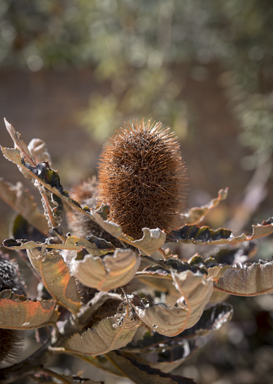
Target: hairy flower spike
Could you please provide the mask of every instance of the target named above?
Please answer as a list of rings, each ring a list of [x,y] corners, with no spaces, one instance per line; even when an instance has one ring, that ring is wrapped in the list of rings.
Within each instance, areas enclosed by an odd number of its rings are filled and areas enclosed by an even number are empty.
[[[158,227],[168,232],[178,227],[180,214],[185,209],[188,181],[186,169],[181,156],[179,143],[168,127],[163,129],[161,123],[152,124],[149,120],[147,124],[143,120],[134,122],[132,126],[128,123],[109,139],[104,148],[100,158],[99,169],[98,193],[97,202],[110,204],[110,214],[109,219],[120,225],[124,233],[136,239],[143,237],[142,228],[147,227],[151,229]]]

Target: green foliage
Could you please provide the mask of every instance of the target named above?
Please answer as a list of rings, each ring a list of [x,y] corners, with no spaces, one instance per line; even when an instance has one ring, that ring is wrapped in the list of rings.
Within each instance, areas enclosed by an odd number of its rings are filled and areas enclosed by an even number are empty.
[[[206,77],[206,64],[219,62],[224,72],[221,77],[234,107],[234,112],[242,127],[241,143],[251,149],[253,155],[242,160],[242,166],[246,169],[252,169],[265,162],[272,153],[271,141],[272,133],[272,48],[272,3],[268,0],[230,1],[223,3],[216,0],[203,1],[195,0],[160,2],[152,0],[139,0],[136,5],[132,0],[107,0],[27,1],[16,1],[2,0],[0,8],[1,24],[0,63],[3,67],[13,65],[36,71],[42,68],[52,68],[60,72],[71,66],[80,67],[93,65],[94,78],[101,82],[108,82],[111,86],[111,93],[99,92],[91,96],[89,108],[80,114],[82,123],[96,140],[103,142],[114,127],[121,126],[124,120],[129,120],[136,116],[153,116],[165,124],[169,123],[180,138],[189,138],[188,127],[192,122],[191,111],[186,101],[182,99],[179,83],[181,63],[186,64],[190,77],[200,81]]]

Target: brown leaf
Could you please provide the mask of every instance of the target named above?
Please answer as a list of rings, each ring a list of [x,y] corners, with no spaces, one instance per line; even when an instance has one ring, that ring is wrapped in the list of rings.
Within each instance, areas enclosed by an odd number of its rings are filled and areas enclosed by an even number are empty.
[[[22,140],[21,135],[20,133],[15,131],[14,127],[5,119],[4,120],[6,127],[6,128],[12,139],[14,143],[14,148],[18,148],[23,156],[27,157],[33,164],[33,160],[30,153],[28,148],[24,141]]]
[[[147,364],[147,365],[139,363],[137,360],[127,357],[122,356],[119,352],[111,352],[106,355],[113,363],[121,369],[123,373],[135,383],[138,384],[194,384],[193,380],[181,376],[175,375],[170,374],[162,372],[158,369],[152,368]]]
[[[116,376],[123,377],[125,376],[112,362],[103,355],[97,356],[88,356],[78,355],[76,354],[75,356],[80,359],[88,363],[93,365],[98,368],[104,371]]]
[[[95,356],[108,353],[109,351],[121,348],[129,343],[135,335],[137,329],[142,323],[138,317],[130,315],[128,309],[121,324],[119,324],[116,317],[109,317],[102,320],[93,329],[89,329],[81,335],[77,333],[68,340],[63,351],[71,352],[74,354],[88,355]]]
[[[135,241],[129,237],[123,234],[121,227],[117,224],[106,220],[101,216],[100,211],[104,208],[101,205],[100,209],[92,212],[93,216],[98,224],[106,231],[112,235],[125,242],[139,249],[146,254],[150,255],[161,247],[165,243],[166,237],[165,233],[159,229],[152,229],[144,228],[142,229],[143,233],[143,237],[140,239]]]
[[[133,279],[134,276],[140,265],[140,258],[137,253],[129,249],[116,249],[116,250],[113,256],[108,255],[103,258],[97,257],[90,255],[85,255],[83,260],[72,259],[70,267],[71,273],[83,284],[88,287],[95,288],[101,291],[108,291],[123,286]]]
[[[17,149],[6,148],[1,146],[1,150],[5,158],[10,161],[16,164],[17,165],[21,166],[21,155],[19,150]]]
[[[7,239],[3,241],[3,244],[6,248],[18,250],[28,249],[26,250],[34,249],[38,247],[54,249],[67,250],[73,250],[80,251],[84,248],[90,252],[95,255],[104,255],[109,252],[113,250],[113,246],[109,248],[109,243],[105,243],[106,249],[101,249],[97,247],[96,243],[96,239],[99,240],[93,236],[94,242],[89,241],[83,238],[78,238],[74,236],[69,236],[65,243],[57,244],[53,244],[21,240]]]
[[[188,225],[199,224],[209,212],[213,208],[217,207],[220,202],[221,201],[226,199],[227,197],[228,192],[228,188],[225,188],[218,191],[218,197],[213,199],[207,204],[203,206],[199,207],[195,207],[191,208],[188,212],[181,215],[181,226],[188,224]]]
[[[254,263],[249,266],[244,265],[243,267],[234,266],[229,268],[224,274],[222,278],[221,276],[218,281],[215,285],[215,288],[226,293],[234,295],[243,296],[254,296],[271,293],[273,292],[273,261],[265,262],[260,260],[258,263]]]
[[[30,195],[28,190],[24,188],[22,183],[18,182],[14,185],[5,181],[0,177],[0,197],[17,212],[27,220],[31,225],[37,229],[42,233],[46,235],[48,232],[48,228],[47,221],[44,215],[39,211],[32,195]]]
[[[234,237],[231,231],[224,228],[220,228],[216,230],[213,230],[206,226],[200,227],[196,225],[185,225],[177,231],[173,231],[169,234],[167,238],[167,242],[192,243],[198,245],[203,245],[207,244],[211,245],[218,244],[234,244],[247,241],[250,241],[258,238],[267,236],[273,233],[273,224],[269,224],[259,225],[252,225],[252,235],[248,236],[244,233],[239,236]]]
[[[24,330],[37,328],[54,323],[56,323],[59,315],[57,311],[55,310],[56,302],[53,300],[33,301],[22,296],[18,296],[11,291],[5,290],[0,293],[0,328]]]
[[[205,306],[209,301],[213,288],[213,284],[211,280],[207,280],[204,276],[198,273],[196,274],[189,270],[184,272],[179,273],[172,272],[173,279],[177,290],[179,291],[181,297],[177,301],[177,307],[170,307],[163,304],[156,304],[144,309],[140,307],[135,308],[137,314],[144,323],[149,327],[155,330],[159,333],[168,336],[174,336],[182,332],[183,330],[191,327],[198,321],[202,314]]]
[[[49,252],[42,253],[36,249],[28,250],[27,251],[30,260],[35,270],[41,277],[45,286],[53,298],[57,300],[62,305],[75,314],[79,311],[81,304],[74,277],[70,275],[69,270],[62,257],[58,251],[53,250]]]

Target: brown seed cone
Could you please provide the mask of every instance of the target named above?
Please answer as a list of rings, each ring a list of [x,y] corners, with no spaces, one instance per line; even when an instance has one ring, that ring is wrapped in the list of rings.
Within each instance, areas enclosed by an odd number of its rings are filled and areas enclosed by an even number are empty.
[[[20,357],[24,344],[24,338],[25,332],[17,330],[9,329],[0,329],[0,369],[12,365]],[[0,250],[0,292],[4,290],[9,289],[19,295],[25,295],[25,289],[23,281],[20,277],[18,267],[15,261],[9,259],[8,255],[3,255]]]
[[[180,214],[184,211],[186,203],[188,180],[186,169],[181,156],[179,143],[168,127],[163,129],[161,123],[152,124],[149,120],[147,124],[143,120],[134,122],[132,126],[128,123],[110,138],[104,147],[100,158],[97,202],[110,204],[110,214],[109,219],[120,225],[124,233],[136,239],[143,237],[142,227],[147,227],[151,229],[159,228],[167,233],[178,227]]]

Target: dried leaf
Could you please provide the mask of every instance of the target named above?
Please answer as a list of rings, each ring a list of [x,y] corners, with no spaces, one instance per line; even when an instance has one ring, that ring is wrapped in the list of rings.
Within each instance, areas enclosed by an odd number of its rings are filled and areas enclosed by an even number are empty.
[[[161,247],[165,243],[166,237],[165,233],[159,229],[152,229],[144,228],[142,229],[143,233],[143,237],[140,239],[135,241],[129,237],[123,234],[121,228],[118,224],[108,221],[102,217],[101,213],[103,210],[104,206],[102,205],[99,210],[93,211],[93,216],[98,224],[106,231],[120,240],[125,242],[139,249],[146,254],[150,255]]]
[[[75,250],[79,250],[83,248],[90,254],[94,256],[99,256],[104,255],[110,252],[115,250],[114,246],[110,243],[104,240],[92,235],[85,239],[84,238],[80,238],[73,236],[69,236],[64,244],[69,247],[64,249]]]
[[[152,368],[148,365],[141,364],[137,360],[127,357],[122,356],[120,352],[111,352],[106,355],[122,372],[136,384],[194,384],[193,380],[181,376],[169,374],[162,372],[158,369]]]
[[[184,360],[190,356],[197,348],[195,340],[189,340],[182,339],[178,336],[171,338],[167,338],[165,335],[165,340],[158,342],[157,335],[163,339],[164,336],[155,333],[152,335],[150,335],[150,347],[143,348],[141,349],[128,346],[124,348],[120,351],[123,356],[135,359],[139,362],[143,364],[149,364],[150,367],[155,368],[167,373],[172,371],[182,364]]]
[[[36,383],[49,384],[56,384],[62,382],[68,384],[66,383],[73,384],[104,384],[104,382],[100,381],[95,381],[78,376],[65,375],[51,371],[47,369],[48,370],[44,370],[40,373],[36,373],[35,376],[33,374],[31,377],[32,380],[38,382]]]
[[[88,355],[95,356],[108,353],[109,351],[121,348],[129,343],[135,335],[137,329],[141,324],[140,318],[129,316],[127,312],[121,325],[118,324],[116,317],[109,317],[104,319],[93,329],[89,329],[82,334],[74,334],[68,341],[63,352],[69,352],[75,354]]]
[[[58,251],[53,250],[49,252],[42,253],[36,249],[27,250],[27,252],[30,260],[34,268],[41,277],[45,286],[52,297],[69,310],[75,314],[79,311],[81,304],[74,277],[70,275],[69,270],[62,257]]]
[[[38,247],[54,249],[67,250],[72,250],[81,251],[84,247],[88,251],[95,255],[104,255],[109,252],[113,250],[113,246],[109,248],[104,249],[100,249],[97,247],[103,245],[108,246],[109,243],[104,242],[94,236],[89,240],[72,236],[68,236],[65,243],[57,244],[51,244],[46,242],[44,243],[24,240],[24,239],[19,240],[11,239],[7,239],[3,241],[3,245],[7,248],[17,250],[30,249],[34,249]]]
[[[164,372],[169,372],[177,367],[197,349],[196,340],[199,336],[203,336],[209,333],[209,332],[217,330],[232,317],[233,310],[231,305],[225,304],[219,304],[213,306],[208,309],[205,309],[199,321],[192,327],[186,330],[174,337],[168,337],[155,332],[146,332],[143,337],[135,343],[128,344],[121,352],[123,355],[129,353],[139,361],[147,364],[148,361],[151,367],[160,369]]]
[[[18,182],[16,185],[6,182],[0,177],[0,197],[17,212],[22,216],[34,227],[38,229],[41,233],[46,234],[48,233],[48,228],[47,221],[43,214],[39,211],[32,195],[29,194],[28,190],[24,188],[22,183]]]
[[[71,273],[83,284],[88,287],[95,288],[101,291],[108,291],[123,286],[133,279],[134,276],[140,265],[140,258],[137,253],[129,249],[116,249],[114,255],[108,255],[103,258],[95,257],[91,255],[85,255],[83,260],[72,259],[70,267]]]
[[[214,305],[207,309],[205,309],[201,317],[197,323],[192,327],[186,330],[176,337],[187,338],[187,339],[194,338],[198,336],[204,336],[210,332],[215,331],[221,328],[227,321],[231,320],[233,313],[233,307],[229,304],[223,303]]]
[[[267,236],[273,233],[273,223],[267,224],[268,223],[260,225],[253,225],[252,227],[253,231],[251,236],[247,236],[246,234],[241,234],[240,236],[234,237],[231,231],[224,228],[220,228],[216,230],[213,230],[206,226],[200,227],[196,225],[185,225],[177,231],[173,231],[169,234],[167,238],[167,242],[192,243],[197,245],[214,244],[234,244],[247,241],[250,241],[258,238]]]
[[[205,306],[209,301],[213,288],[213,284],[211,280],[207,280],[204,276],[199,273],[195,274],[191,271],[186,271],[179,274],[174,272],[172,274],[175,285],[181,296],[177,301],[177,307],[170,307],[163,304],[156,304],[144,309],[140,307],[135,308],[137,314],[144,323],[149,327],[155,330],[159,333],[168,336],[174,336],[182,332],[183,330],[191,327],[198,321],[202,314]]]
[[[28,148],[24,141],[21,139],[21,135],[20,133],[15,131],[14,127],[5,119],[4,120],[6,128],[12,139],[14,143],[14,148],[18,148],[20,150],[21,154],[27,158],[32,162],[33,162],[33,160],[30,153]]]
[[[267,262],[261,260],[257,263],[254,263],[249,266],[245,265],[241,267],[237,266],[230,267],[218,281],[215,285],[215,288],[226,293],[234,295],[243,296],[254,296],[271,293],[273,292],[273,261]]]
[[[59,313],[55,310],[56,302],[53,300],[33,301],[22,296],[18,296],[9,290],[5,290],[0,293],[0,328],[24,330],[42,327],[53,323],[55,324],[58,319]]]
[[[232,234],[230,230],[222,228],[216,229],[218,230],[213,230],[206,226],[200,227],[196,225],[185,225],[177,231],[172,231],[167,238],[167,242],[171,242],[192,243],[197,245],[212,244],[221,244],[231,238]]]
[[[228,192],[228,188],[225,188],[218,191],[218,197],[211,200],[208,204],[204,205],[205,206],[191,208],[188,212],[181,215],[181,223],[180,225],[182,226],[186,224],[191,225],[200,223],[208,213],[213,208],[217,207],[220,202],[221,201],[226,199],[227,197]]]
[[[223,265],[219,264],[209,268],[207,268],[208,272],[208,278],[210,278],[214,280],[214,281],[218,281],[218,279],[224,275],[226,271],[230,269],[232,267],[228,265]]]
[[[120,377],[124,377],[125,375],[108,359],[103,355],[97,356],[90,356],[74,355],[78,358],[88,363],[93,365],[102,370],[116,376]]]
[[[1,146],[1,150],[3,154],[4,157],[8,160],[19,166],[21,166],[21,155],[19,150],[17,149],[6,148]]]

